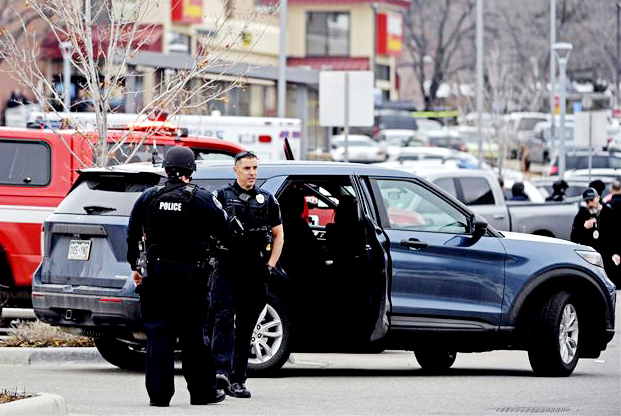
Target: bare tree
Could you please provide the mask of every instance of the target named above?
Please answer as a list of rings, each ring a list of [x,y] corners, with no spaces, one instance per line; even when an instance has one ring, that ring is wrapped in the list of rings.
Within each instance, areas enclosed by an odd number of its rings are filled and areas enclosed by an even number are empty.
[[[38,34],[34,31],[25,31],[29,24],[27,16],[36,16],[47,24],[48,35],[64,48],[73,68],[85,81],[82,87],[90,97],[96,121],[97,140],[93,145],[96,156],[95,165],[105,166],[110,155],[121,149],[133,132],[129,130],[115,143],[109,145],[107,115],[112,112],[111,102],[118,89],[124,84],[127,73],[127,64],[143,47],[153,32],[155,25],[149,22],[159,6],[159,0],[27,0],[27,10],[13,10],[21,28],[22,41],[12,32],[0,29],[0,58],[6,61],[8,68],[6,72],[34,93],[39,102],[58,116],[57,105],[64,114],[70,110],[40,65]],[[185,68],[166,70],[151,101],[145,104],[137,117],[142,117],[148,112],[154,112],[156,117],[165,112],[171,116],[183,110],[193,109],[197,111],[213,100],[221,98],[231,89],[244,84],[244,76],[237,77],[225,87],[215,81],[230,66],[244,60],[252,48],[239,55],[232,62],[229,58],[232,50],[242,39],[244,33],[250,32],[249,24],[257,19],[253,16],[232,23],[227,19],[228,7],[223,7],[220,13],[210,17],[213,31],[218,36],[205,36],[200,39],[196,55]],[[153,128],[125,159],[130,160],[145,140],[158,130]],[[80,127],[72,112],[68,121],[70,125]],[[206,69],[217,72],[215,77],[205,78]],[[90,161],[80,161],[85,165],[90,165]],[[254,39],[260,39],[261,32]]]
[[[441,0],[435,1],[413,0],[404,20],[405,32],[404,37],[405,55],[400,66],[410,68],[414,74],[420,90],[424,96],[425,109],[435,106],[438,100],[437,93],[441,84],[451,79],[462,70],[470,69],[475,65],[470,52],[475,26],[473,11],[475,4],[475,0]]]

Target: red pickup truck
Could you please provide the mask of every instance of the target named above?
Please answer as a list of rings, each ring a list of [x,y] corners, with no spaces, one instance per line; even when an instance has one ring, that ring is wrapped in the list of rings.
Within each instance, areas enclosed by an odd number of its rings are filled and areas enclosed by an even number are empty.
[[[78,175],[78,169],[89,166],[94,161],[93,144],[99,136],[94,132],[85,134],[70,130],[55,132],[50,130],[0,128],[0,308],[10,300],[17,306],[30,307],[30,291],[32,275],[41,260],[41,228],[46,217],[51,214],[67,193]],[[146,140],[133,157],[131,161],[152,161],[154,149],[161,157],[169,147],[178,145],[190,147],[196,154],[197,159],[230,159],[244,149],[238,144],[219,139],[197,136],[181,136],[172,131],[159,131],[157,135],[134,128],[133,132],[125,140],[123,145],[110,155],[110,164],[125,162],[126,156],[130,155],[138,143],[147,136]],[[112,146],[128,131],[110,130],[107,138]]]

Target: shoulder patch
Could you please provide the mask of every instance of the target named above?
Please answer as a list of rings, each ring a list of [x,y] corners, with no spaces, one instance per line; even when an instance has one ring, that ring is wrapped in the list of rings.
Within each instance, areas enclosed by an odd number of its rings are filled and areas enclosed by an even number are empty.
[[[212,193],[212,199],[214,203],[219,209],[223,209],[222,205],[218,199],[217,198],[217,193],[218,192],[214,191]]]

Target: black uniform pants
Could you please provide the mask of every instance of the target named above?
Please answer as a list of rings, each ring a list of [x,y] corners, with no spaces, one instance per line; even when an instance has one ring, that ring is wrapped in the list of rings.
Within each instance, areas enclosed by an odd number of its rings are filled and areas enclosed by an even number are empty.
[[[214,278],[212,292],[212,310],[214,321],[212,350],[217,373],[226,374],[232,383],[243,383],[248,379],[246,375],[252,335],[259,316],[266,304],[266,286],[267,268],[260,258],[253,260],[244,259],[243,263],[235,266],[227,261]]]
[[[207,277],[198,275],[195,267],[178,263],[156,262],[149,265],[148,276],[144,278],[140,293],[142,319],[147,336],[146,386],[151,402],[162,404],[168,404],[174,393],[174,366],[176,339],[179,338],[182,352],[182,370],[192,401],[198,401],[213,396],[216,388],[214,367],[207,325],[209,309],[209,292],[207,286]]]

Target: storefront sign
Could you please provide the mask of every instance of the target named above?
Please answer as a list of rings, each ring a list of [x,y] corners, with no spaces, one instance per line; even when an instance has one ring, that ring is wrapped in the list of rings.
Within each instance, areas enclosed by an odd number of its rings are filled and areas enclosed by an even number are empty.
[[[376,15],[377,28],[376,43],[376,50],[377,54],[394,56],[398,57],[402,55],[403,35],[403,19],[401,13],[391,12],[383,12]]]
[[[197,24],[203,22],[203,0],[171,0],[171,18],[172,22],[191,24],[195,23]]]

